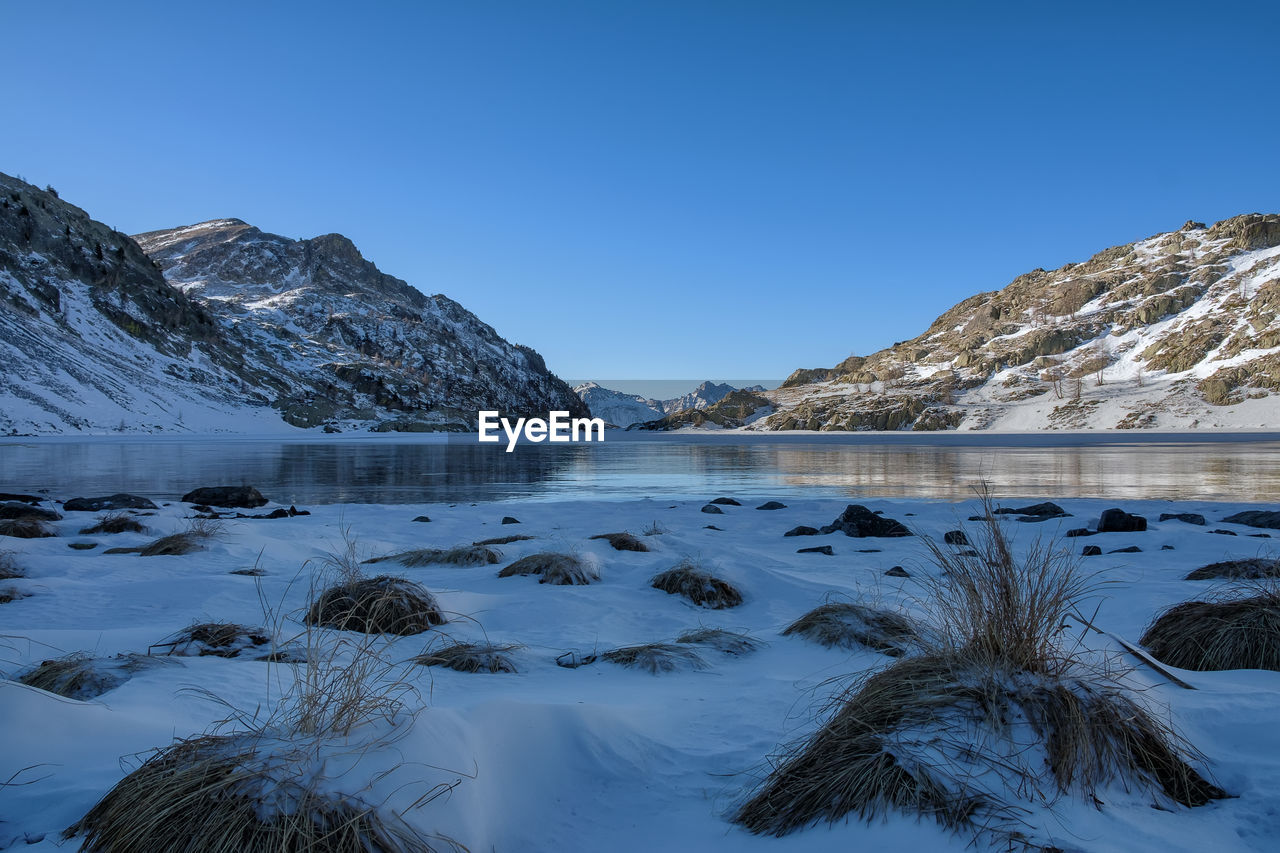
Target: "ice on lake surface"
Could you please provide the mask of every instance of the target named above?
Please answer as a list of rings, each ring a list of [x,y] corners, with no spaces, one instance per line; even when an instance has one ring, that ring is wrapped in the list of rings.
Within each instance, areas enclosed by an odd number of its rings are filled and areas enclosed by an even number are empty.
[[[55,497],[132,491],[175,499],[196,485],[252,483],[276,502],[305,504],[348,503],[400,503],[580,498],[621,499],[728,493],[750,496],[968,498],[977,483],[988,482],[998,496],[1093,497],[1253,501],[1280,501],[1280,438],[1277,434],[1159,435],[1007,435],[906,433],[822,435],[610,435],[604,444],[522,445],[509,454],[500,446],[475,444],[473,440],[371,436],[289,440],[228,437],[10,438],[0,444],[0,490],[43,491]]]

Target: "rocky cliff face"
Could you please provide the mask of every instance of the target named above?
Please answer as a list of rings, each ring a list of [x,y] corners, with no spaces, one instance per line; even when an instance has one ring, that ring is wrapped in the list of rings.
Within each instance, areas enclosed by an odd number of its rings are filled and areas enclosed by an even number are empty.
[[[532,349],[508,343],[487,325],[445,296],[428,296],[379,271],[341,234],[296,241],[262,232],[238,220],[222,220],[130,238],[106,227],[52,193],[0,174],[0,396],[0,432],[41,432],[137,430],[274,431],[288,426],[413,431],[472,428],[478,408],[526,415],[560,408],[584,416],[587,409]]]
[[[1190,221],[1182,229],[1102,251],[1086,262],[1024,274],[1001,290],[974,295],[942,314],[922,335],[867,356],[853,356],[832,368],[798,369],[778,391],[767,394],[777,410],[754,426],[764,429],[867,430],[1274,427],[1280,420],[1280,237],[1280,216],[1249,214],[1208,226]]]

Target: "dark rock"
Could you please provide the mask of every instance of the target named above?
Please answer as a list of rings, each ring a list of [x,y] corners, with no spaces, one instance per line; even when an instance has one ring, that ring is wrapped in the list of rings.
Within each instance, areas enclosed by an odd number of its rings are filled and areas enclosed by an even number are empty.
[[[1266,533],[1258,533],[1254,534],[1246,534],[1250,538],[1272,538],[1270,534]]]
[[[801,525],[788,530],[784,535],[785,537],[800,536],[808,536],[819,535],[818,529],[808,526]]]
[[[741,506],[742,504],[738,501],[732,498],[726,497],[719,497],[710,501],[711,504],[735,506]]]
[[[62,505],[65,511],[80,511],[95,512],[107,510],[132,509],[158,509],[155,503],[144,497],[123,493],[119,493],[111,495],[93,498],[74,498],[67,501]]]
[[[186,503],[203,504],[214,507],[235,508],[256,508],[268,503],[267,499],[254,487],[246,486],[218,486],[198,488],[184,495],[181,500]]]
[[[430,522],[431,520],[430,518],[424,515],[419,515],[421,516],[416,517],[411,521],[415,522]]]
[[[1161,547],[1161,551],[1170,551],[1175,550],[1175,547],[1172,545],[1166,544]]]
[[[1203,515],[1195,513],[1162,513],[1159,517],[1160,522],[1175,520],[1181,521],[1185,523],[1201,526],[1206,526],[1206,520]]]
[[[1102,551],[1100,547],[1095,545],[1087,545],[1083,547],[1081,552],[1082,556],[1094,556],[1101,555]]]
[[[723,530],[714,525],[709,524],[705,525],[703,529],[707,529],[719,531]]]
[[[755,508],[758,510],[778,510],[787,508],[786,505],[776,501],[769,501]]]
[[[827,545],[811,547],[797,549],[797,553],[819,553],[831,556],[834,556],[833,546]]]
[[[1221,520],[1226,523],[1231,523],[1254,527],[1272,529],[1280,529],[1280,511],[1271,511],[1251,510],[1237,513]]]
[[[19,502],[31,504],[35,504],[40,502],[44,499],[38,496],[16,493],[12,493],[0,492],[0,502]]]
[[[194,510],[199,513],[212,513],[213,509],[206,505],[201,504],[197,504],[193,506]],[[169,504],[164,504],[167,506]]]
[[[970,544],[962,530],[954,530],[944,533],[944,543],[949,545],[966,546]]]
[[[303,510],[298,510],[292,503],[288,509],[288,513],[290,517],[303,516],[309,516],[311,511]]]
[[[974,522],[983,522],[987,519],[983,516],[971,516],[966,520]]]
[[[1098,533],[1117,532],[1141,532],[1147,530],[1147,521],[1144,517],[1128,513],[1119,508],[1112,508],[1103,512],[1098,526]]]
[[[1215,534],[1233,536],[1239,535],[1236,532],[1224,529],[1215,529],[1208,532]]]
[[[701,512],[711,514],[723,514],[723,510],[719,506],[712,504],[708,504],[701,507]]]
[[[884,573],[886,576],[906,578],[904,577],[910,577],[909,573],[901,566],[893,566]]]
[[[12,520],[23,519],[43,521],[58,521],[64,517],[55,511],[19,502],[0,503],[0,520]]]
[[[501,524],[505,525],[512,524],[520,524],[521,522],[517,519],[513,517],[509,516],[504,516],[501,521]]]
[[[261,568],[255,567],[232,570],[228,573],[235,575],[255,577],[265,576],[267,572]]]
[[[1141,548],[1137,546],[1127,546],[1119,549],[1114,549],[1108,553],[1114,554],[1121,553],[1141,553]]]
[[[858,549],[856,553],[880,553],[882,549]]]
[[[68,547],[74,550],[90,550],[97,547],[97,543],[89,542],[73,542],[68,543]]]
[[[1071,515],[1057,505],[1050,502],[1044,502],[1019,508],[1000,508],[993,511],[997,514],[1013,514],[1034,517],[1026,520],[1046,520],[1051,518],[1064,517]]]
[[[848,505],[845,511],[831,524],[821,528],[820,533],[825,534],[836,532],[842,532],[851,537],[903,537],[913,535],[900,521],[889,518],[884,518],[860,505]]]
[[[1066,531],[1065,536],[1068,538],[1083,537],[1095,535],[1097,531],[1093,531],[1086,528],[1077,528]]]

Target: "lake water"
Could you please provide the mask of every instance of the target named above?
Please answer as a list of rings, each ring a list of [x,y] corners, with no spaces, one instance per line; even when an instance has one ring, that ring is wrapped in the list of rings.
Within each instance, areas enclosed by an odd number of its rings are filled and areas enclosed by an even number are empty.
[[[274,501],[301,505],[344,502],[411,503],[537,499],[736,496],[755,497],[815,496],[969,498],[975,485],[985,480],[997,496],[1046,498],[1091,497],[1280,502],[1280,433],[1211,435],[1189,441],[1178,435],[1085,435],[883,434],[643,436],[611,434],[604,444],[524,445],[507,454],[501,447],[439,437],[370,436],[296,440],[281,439],[140,437],[0,439],[0,491],[39,492],[62,498],[130,491],[173,500],[198,485],[252,484]]]

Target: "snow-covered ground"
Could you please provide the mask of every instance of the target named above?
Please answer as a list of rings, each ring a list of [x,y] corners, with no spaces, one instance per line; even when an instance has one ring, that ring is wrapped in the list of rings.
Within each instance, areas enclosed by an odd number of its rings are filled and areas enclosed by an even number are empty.
[[[67,512],[54,539],[0,539],[28,578],[0,582],[31,594],[0,606],[0,668],[11,677],[64,652],[139,653],[195,620],[264,624],[264,602],[283,618],[283,633],[297,634],[310,578],[350,532],[362,557],[521,533],[537,538],[501,546],[500,564],[473,568],[370,566],[419,581],[436,594],[451,620],[439,629],[391,641],[386,654],[400,662],[448,638],[518,644],[516,674],[466,674],[438,668],[409,667],[414,715],[391,743],[357,758],[375,768],[403,763],[363,796],[405,807],[438,782],[454,790],[404,814],[417,829],[452,836],[475,851],[964,850],[970,841],[908,817],[815,826],[781,839],[750,836],[724,817],[780,744],[813,731],[822,706],[844,681],[891,660],[874,652],[833,651],[778,632],[830,595],[914,609],[930,566],[920,538],[783,537],[795,525],[822,526],[840,514],[847,500],[787,498],[785,510],[757,511],[754,500],[715,515],[702,513],[703,500],[513,502],[472,505],[313,505],[310,517],[229,520],[206,550],[183,556],[103,555],[107,547],[133,546],[185,528],[191,507],[176,502],[143,519],[150,534],[77,535],[96,515]],[[147,668],[93,702],[79,702],[0,680],[0,787],[0,848],[58,850],[58,832],[79,818],[150,749],[205,730],[237,708],[271,707],[290,668],[248,659],[190,657]],[[1280,835],[1280,672],[1177,672],[1198,690],[1180,689],[1141,667],[1126,677],[1207,756],[1209,772],[1235,797],[1195,809],[1157,810],[1135,793],[1103,790],[1099,806],[1062,799],[1051,813],[1034,805],[1028,819],[1037,840],[1068,850],[1273,850]],[[1132,643],[1162,607],[1205,594],[1212,584],[1180,580],[1190,569],[1225,558],[1275,555],[1280,539],[1250,538],[1257,530],[1218,521],[1249,505],[1128,500],[1123,506],[1150,519],[1149,531],[1066,540],[1076,554],[1083,543],[1113,549],[1136,544],[1142,551],[1085,558],[1081,565],[1101,580],[1095,624]],[[702,650],[707,669],[654,675],[601,661],[574,670],[556,666],[556,656],[673,638],[698,625],[748,631],[768,646],[743,658]],[[651,576],[689,557],[742,588],[746,602],[733,610],[706,611],[648,586]],[[598,560],[602,579],[586,587],[544,586],[531,577],[497,578],[502,565],[543,550],[572,551]],[[967,527],[977,503],[859,499],[928,537]],[[1036,524],[1008,523],[1018,542],[1094,523],[1112,501],[1060,500],[1073,517]],[[655,529],[648,553],[615,551],[592,534]],[[1208,526],[1156,521],[1162,512],[1202,512]],[[836,555],[797,554],[797,547],[831,544]],[[1090,632],[1082,642],[1119,652],[1109,639]],[[260,579],[230,573],[256,565],[267,572]],[[913,577],[885,576],[892,566],[903,566]],[[97,542],[93,550],[71,550],[70,542]]]

